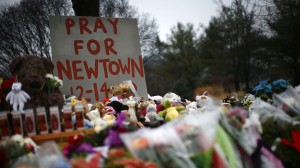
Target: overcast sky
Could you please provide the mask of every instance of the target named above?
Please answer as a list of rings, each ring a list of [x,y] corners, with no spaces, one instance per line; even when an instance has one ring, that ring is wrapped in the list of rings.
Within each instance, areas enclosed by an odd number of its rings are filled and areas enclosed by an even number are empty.
[[[207,26],[212,16],[216,16],[218,7],[219,0],[129,0],[130,4],[138,8],[139,12],[146,12],[151,14],[156,20],[159,26],[159,35],[161,40],[165,41],[167,36],[166,35],[171,33],[170,29],[179,22],[186,24],[187,23],[192,23],[195,29],[199,28],[199,25],[202,24],[205,26]],[[224,4],[229,5],[232,0],[223,0]]]
[[[195,29],[199,28],[200,24],[207,26],[212,16],[216,16],[218,8],[218,4],[219,0],[129,0],[129,4],[137,8],[139,12],[143,12],[151,14],[156,20],[158,24],[159,28],[159,35],[162,41],[166,41],[167,37],[167,34],[170,34],[170,29],[174,26],[179,22],[184,24],[188,23],[192,23]],[[0,4],[11,3],[17,2],[20,0],[0,0]],[[228,5],[233,0],[221,0]]]

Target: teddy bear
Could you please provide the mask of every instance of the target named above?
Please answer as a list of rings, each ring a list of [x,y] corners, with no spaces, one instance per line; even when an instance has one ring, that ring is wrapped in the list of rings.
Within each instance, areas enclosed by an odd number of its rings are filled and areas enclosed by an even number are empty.
[[[32,55],[27,55],[18,57],[13,60],[10,65],[10,71],[13,76],[16,76],[18,82],[22,83],[22,87],[25,92],[29,94],[30,98],[25,105],[25,108],[35,108],[39,106],[58,106],[61,110],[64,104],[64,99],[63,95],[58,87],[53,88],[49,88],[46,83],[47,80],[46,75],[53,72],[54,66],[50,59],[43,57],[36,56]]]
[[[101,127],[99,128],[103,129],[108,126],[107,122],[100,117],[100,113],[97,107],[95,110],[92,110],[86,114],[88,118],[89,118],[91,122],[93,127]]]
[[[212,97],[211,99],[208,95],[208,92],[206,91],[201,95],[197,95],[195,98],[197,105],[197,107],[202,108],[206,106],[208,106],[213,103]]]
[[[154,101],[150,100],[145,100],[147,101],[140,101],[138,105],[138,113],[144,116],[147,114],[147,106],[150,104],[155,104],[156,105]],[[157,109],[157,111],[163,111],[161,109]]]
[[[180,111],[179,114],[180,116],[184,116],[195,113],[197,113],[201,110],[198,110],[197,105],[197,103],[193,101],[194,102],[188,102],[188,103],[185,107],[185,109]]]
[[[6,101],[9,101],[12,106],[14,111],[19,111],[23,113],[24,113],[23,107],[24,109],[24,103],[26,103],[29,98],[30,100],[30,96],[27,93],[22,90],[21,91],[22,85],[22,84],[18,82],[12,84],[12,89],[8,94],[6,97]]]
[[[111,86],[109,92],[108,97],[110,98],[114,97],[121,98],[122,97],[124,92],[123,93],[123,89],[119,86]]]
[[[156,111],[156,105],[154,104],[149,104],[147,107],[147,113],[145,117],[145,122],[151,122],[160,121],[164,119],[160,117],[159,117]]]
[[[105,109],[105,104],[102,102],[98,102],[94,103],[91,107],[91,111],[92,110],[98,109],[100,113],[100,116],[103,118],[107,112],[106,107]]]

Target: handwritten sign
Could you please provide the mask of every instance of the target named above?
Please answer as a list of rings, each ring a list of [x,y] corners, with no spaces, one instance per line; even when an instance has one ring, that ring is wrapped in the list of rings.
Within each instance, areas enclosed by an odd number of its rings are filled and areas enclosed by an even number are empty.
[[[137,91],[141,97],[147,98],[147,92],[143,62],[140,46],[136,19],[104,18],[95,17],[65,16],[50,16],[51,43],[52,49],[52,57],[55,67],[54,72],[63,82],[62,93],[74,95],[80,98],[85,98],[91,102],[96,102],[108,97],[109,87],[120,84],[123,80],[131,80],[137,88]]]

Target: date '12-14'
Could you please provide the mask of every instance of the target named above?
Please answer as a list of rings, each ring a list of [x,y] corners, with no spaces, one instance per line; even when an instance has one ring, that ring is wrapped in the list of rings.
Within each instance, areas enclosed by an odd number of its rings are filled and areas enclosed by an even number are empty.
[[[85,89],[83,86],[79,85],[75,87],[75,91],[79,91],[78,98],[79,99],[83,98],[84,97],[82,97],[84,93],[89,94],[93,94],[94,97],[96,101],[100,101],[100,97],[99,92],[105,93],[105,97],[108,98],[108,93],[109,95],[110,88],[108,87],[106,82],[104,82],[100,88],[98,87],[97,83],[93,83],[93,88],[91,89]],[[74,88],[72,87],[70,87],[70,91],[71,95],[75,95],[74,92]],[[92,100],[89,98],[85,98],[89,103]],[[137,88],[137,87],[135,83],[133,83],[133,84],[135,88],[136,90]]]

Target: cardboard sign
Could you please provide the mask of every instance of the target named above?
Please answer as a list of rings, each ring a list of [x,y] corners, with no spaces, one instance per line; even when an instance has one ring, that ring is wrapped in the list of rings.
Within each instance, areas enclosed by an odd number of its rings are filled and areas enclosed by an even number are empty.
[[[108,98],[109,86],[119,85],[122,81],[131,80],[136,87],[140,97],[147,98],[147,91],[143,63],[140,46],[136,19],[104,18],[95,17],[67,16],[52,16],[50,19],[51,43],[52,49],[52,59],[55,66],[54,72],[63,82],[62,93],[74,95],[80,98],[85,98],[90,102],[100,101],[104,98]]]

